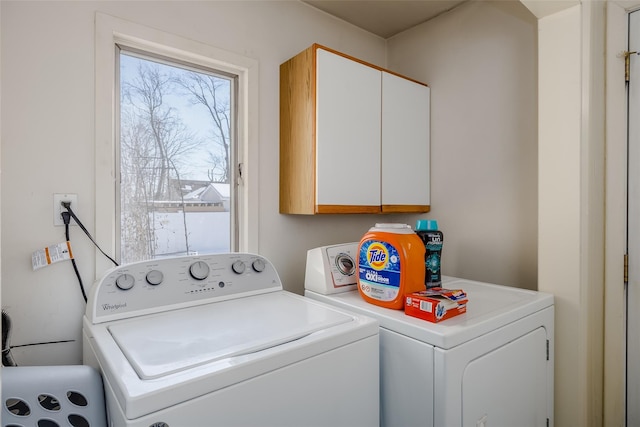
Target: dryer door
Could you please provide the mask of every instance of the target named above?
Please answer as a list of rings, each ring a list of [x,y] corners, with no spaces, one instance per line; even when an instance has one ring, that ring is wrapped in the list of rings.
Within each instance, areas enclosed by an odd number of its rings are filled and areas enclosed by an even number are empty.
[[[547,333],[544,327],[540,327],[470,362],[464,371],[462,382],[462,418],[464,427],[506,426],[538,426],[543,427],[547,425],[547,392],[548,364],[546,352]]]

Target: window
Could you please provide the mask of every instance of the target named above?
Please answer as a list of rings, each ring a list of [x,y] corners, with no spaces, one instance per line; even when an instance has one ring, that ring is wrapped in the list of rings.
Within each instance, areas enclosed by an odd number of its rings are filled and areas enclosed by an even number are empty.
[[[96,13],[96,90],[95,94],[96,212],[95,236],[100,245],[114,254],[121,263],[172,255],[229,251],[258,252],[257,118],[258,70],[257,61],[206,44],[102,14]],[[113,265],[96,252],[96,278]],[[206,98],[198,98],[199,89],[206,89],[205,83],[212,85]]]
[[[235,76],[228,76],[217,70],[206,70],[137,52],[119,49],[120,92],[119,139],[117,157],[120,181],[117,187],[120,219],[119,250],[121,263],[178,255],[228,252],[237,245],[237,236],[231,232],[231,219],[235,214],[235,192],[234,179],[237,174],[235,158],[234,122]]]

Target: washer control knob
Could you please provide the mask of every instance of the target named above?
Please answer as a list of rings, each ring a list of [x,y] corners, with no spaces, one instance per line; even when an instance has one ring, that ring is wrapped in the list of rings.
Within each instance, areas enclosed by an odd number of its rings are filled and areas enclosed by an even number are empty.
[[[157,270],[153,270],[149,272],[148,272],[146,276],[146,281],[151,285],[158,285],[162,283],[163,279],[163,274],[161,271]]]
[[[135,282],[135,278],[131,274],[127,274],[125,273],[117,277],[115,282],[117,287],[122,290],[128,290],[132,288],[134,286]]]
[[[259,273],[263,271],[265,271],[264,270],[266,266],[265,261],[259,258],[252,262],[252,267],[254,271]]]
[[[201,261],[197,261],[189,266],[189,272],[192,277],[197,280],[205,280],[208,276],[210,271],[209,267],[205,262]]]
[[[354,274],[356,269],[355,268],[355,264],[353,260],[350,255],[344,253],[340,253],[336,258],[335,262],[337,267],[341,274],[349,276]]]
[[[243,261],[239,260],[236,261],[232,263],[232,269],[236,274],[240,274],[244,273],[246,267]]]

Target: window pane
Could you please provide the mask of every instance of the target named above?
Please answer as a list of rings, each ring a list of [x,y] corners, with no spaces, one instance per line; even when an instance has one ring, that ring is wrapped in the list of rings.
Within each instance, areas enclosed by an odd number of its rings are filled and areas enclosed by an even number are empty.
[[[120,189],[120,262],[125,263],[166,256],[222,252],[231,251],[231,216],[233,212],[233,159],[234,155],[232,105],[233,78],[127,52],[120,52]]]

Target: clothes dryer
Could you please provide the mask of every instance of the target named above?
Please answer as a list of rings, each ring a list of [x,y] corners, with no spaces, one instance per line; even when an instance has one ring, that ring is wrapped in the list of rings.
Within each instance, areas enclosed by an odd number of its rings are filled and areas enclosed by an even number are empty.
[[[108,272],[91,290],[83,323],[83,362],[102,372],[110,426],[118,427],[291,426],[379,426],[378,327],[376,320],[284,291],[275,267],[265,258],[254,254],[231,253],[152,260],[118,267]]]
[[[380,324],[381,426],[444,427],[547,427],[553,425],[554,344],[554,300],[551,294],[443,276],[443,288],[462,289],[468,294],[467,312],[438,323],[433,323],[406,315],[403,310],[388,309],[364,302],[357,289],[356,265],[358,242],[311,249],[307,254],[305,295],[310,298],[377,319]]]

